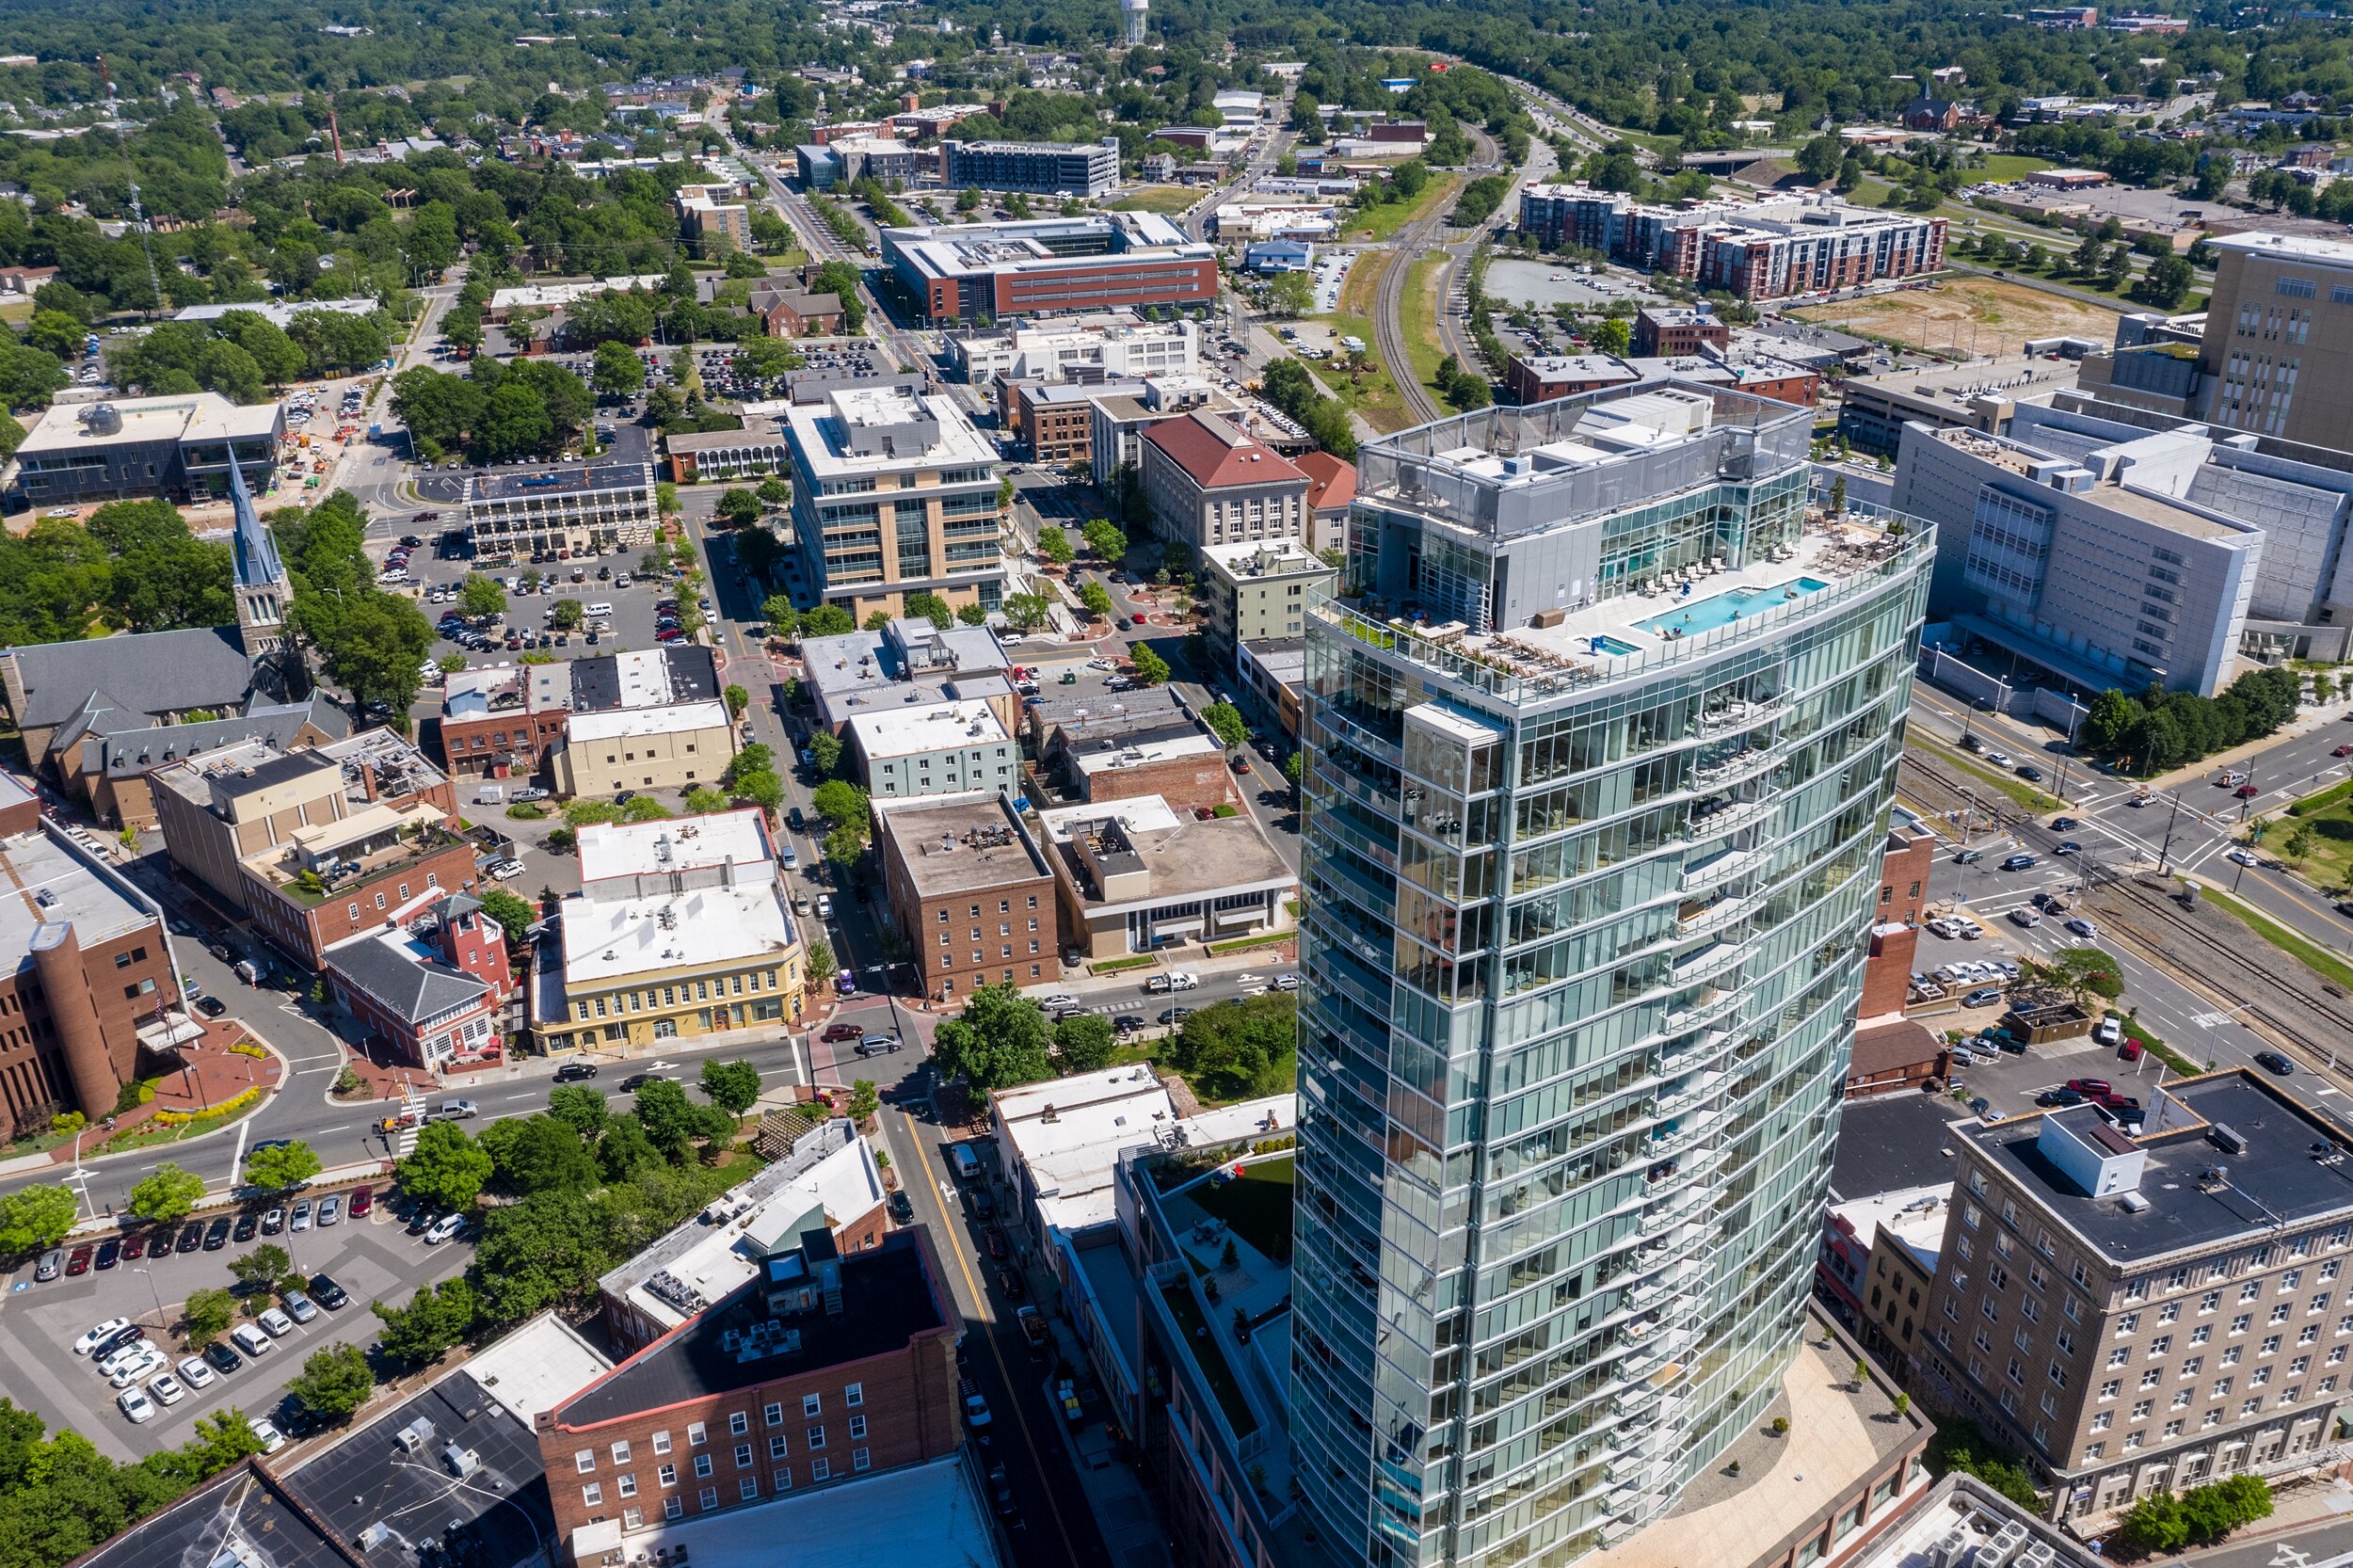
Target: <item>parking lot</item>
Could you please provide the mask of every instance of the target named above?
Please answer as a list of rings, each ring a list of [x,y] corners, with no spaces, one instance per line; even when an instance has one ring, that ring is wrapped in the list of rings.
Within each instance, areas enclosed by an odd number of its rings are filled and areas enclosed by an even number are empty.
[[[111,1269],[35,1284],[30,1261],[11,1276],[0,1304],[13,1352],[0,1363],[0,1394],[41,1414],[55,1427],[71,1425],[112,1457],[128,1460],[184,1442],[197,1417],[232,1407],[276,1419],[284,1388],[313,1352],[338,1343],[370,1344],[380,1327],[368,1304],[379,1298],[405,1303],[417,1288],[462,1271],[472,1251],[464,1241],[427,1246],[378,1202],[366,1218],[200,1251],[120,1262]],[[176,1324],[182,1305],[196,1290],[234,1286],[231,1263],[264,1243],[284,1248],[296,1273],[329,1275],[347,1294],[346,1304],[296,1325],[259,1358],[241,1357],[244,1363],[135,1426],[117,1406],[117,1391],[72,1345],[90,1327],[118,1316],[144,1325],[174,1365],[191,1353],[176,1333],[158,1334],[157,1322]],[[236,1322],[251,1321],[241,1307]]]

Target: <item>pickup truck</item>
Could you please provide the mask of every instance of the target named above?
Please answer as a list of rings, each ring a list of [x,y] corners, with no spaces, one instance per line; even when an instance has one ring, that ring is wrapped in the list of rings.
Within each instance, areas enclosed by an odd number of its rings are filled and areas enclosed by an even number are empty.
[[[1048,1342],[1048,1331],[1040,1309],[1033,1304],[1026,1304],[1017,1309],[1016,1318],[1026,1340],[1032,1352],[1041,1353],[1046,1350]]]

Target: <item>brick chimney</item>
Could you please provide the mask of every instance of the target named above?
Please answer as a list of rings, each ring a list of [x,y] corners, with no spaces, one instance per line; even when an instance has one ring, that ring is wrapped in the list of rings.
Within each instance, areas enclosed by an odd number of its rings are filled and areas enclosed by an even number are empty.
[[[379,799],[380,793],[376,771],[371,761],[363,758],[360,765],[360,776],[366,800],[373,803]]]

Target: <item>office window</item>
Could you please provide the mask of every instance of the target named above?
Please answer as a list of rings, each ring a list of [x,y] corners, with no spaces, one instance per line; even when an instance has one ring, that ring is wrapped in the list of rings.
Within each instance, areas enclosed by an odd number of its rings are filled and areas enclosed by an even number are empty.
[[[822,1458],[813,1461],[811,1467],[812,1480],[822,1481],[829,1479],[830,1473],[829,1462]]]
[[[789,1491],[792,1485],[792,1474],[789,1467],[776,1469],[772,1475],[772,1489],[778,1493]]]
[[[593,1449],[582,1449],[575,1452],[575,1462],[576,1473],[592,1473],[596,1468],[596,1458]]]
[[[676,1468],[674,1464],[664,1464],[658,1468],[658,1482],[664,1489],[675,1487],[677,1481]]]
[[[611,1458],[616,1464],[625,1464],[630,1462],[632,1451],[630,1443],[626,1440],[619,1440],[611,1444]]]

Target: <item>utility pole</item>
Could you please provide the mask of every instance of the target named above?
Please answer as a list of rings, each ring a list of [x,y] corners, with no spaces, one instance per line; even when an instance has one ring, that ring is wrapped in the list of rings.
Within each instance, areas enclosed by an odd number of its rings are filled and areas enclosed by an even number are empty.
[[[2157,869],[2160,876],[2167,874],[2169,865],[2169,850],[2180,806],[2178,790],[2171,794],[2171,809],[2169,816],[2168,824],[2160,849],[2160,863]]]
[[[135,168],[131,160],[127,137],[120,141],[125,167],[130,204],[142,247],[155,309],[160,312],[164,302],[152,248],[149,225],[145,217]],[[120,119],[120,102],[104,56],[100,54],[94,58],[105,90],[111,118]]]

